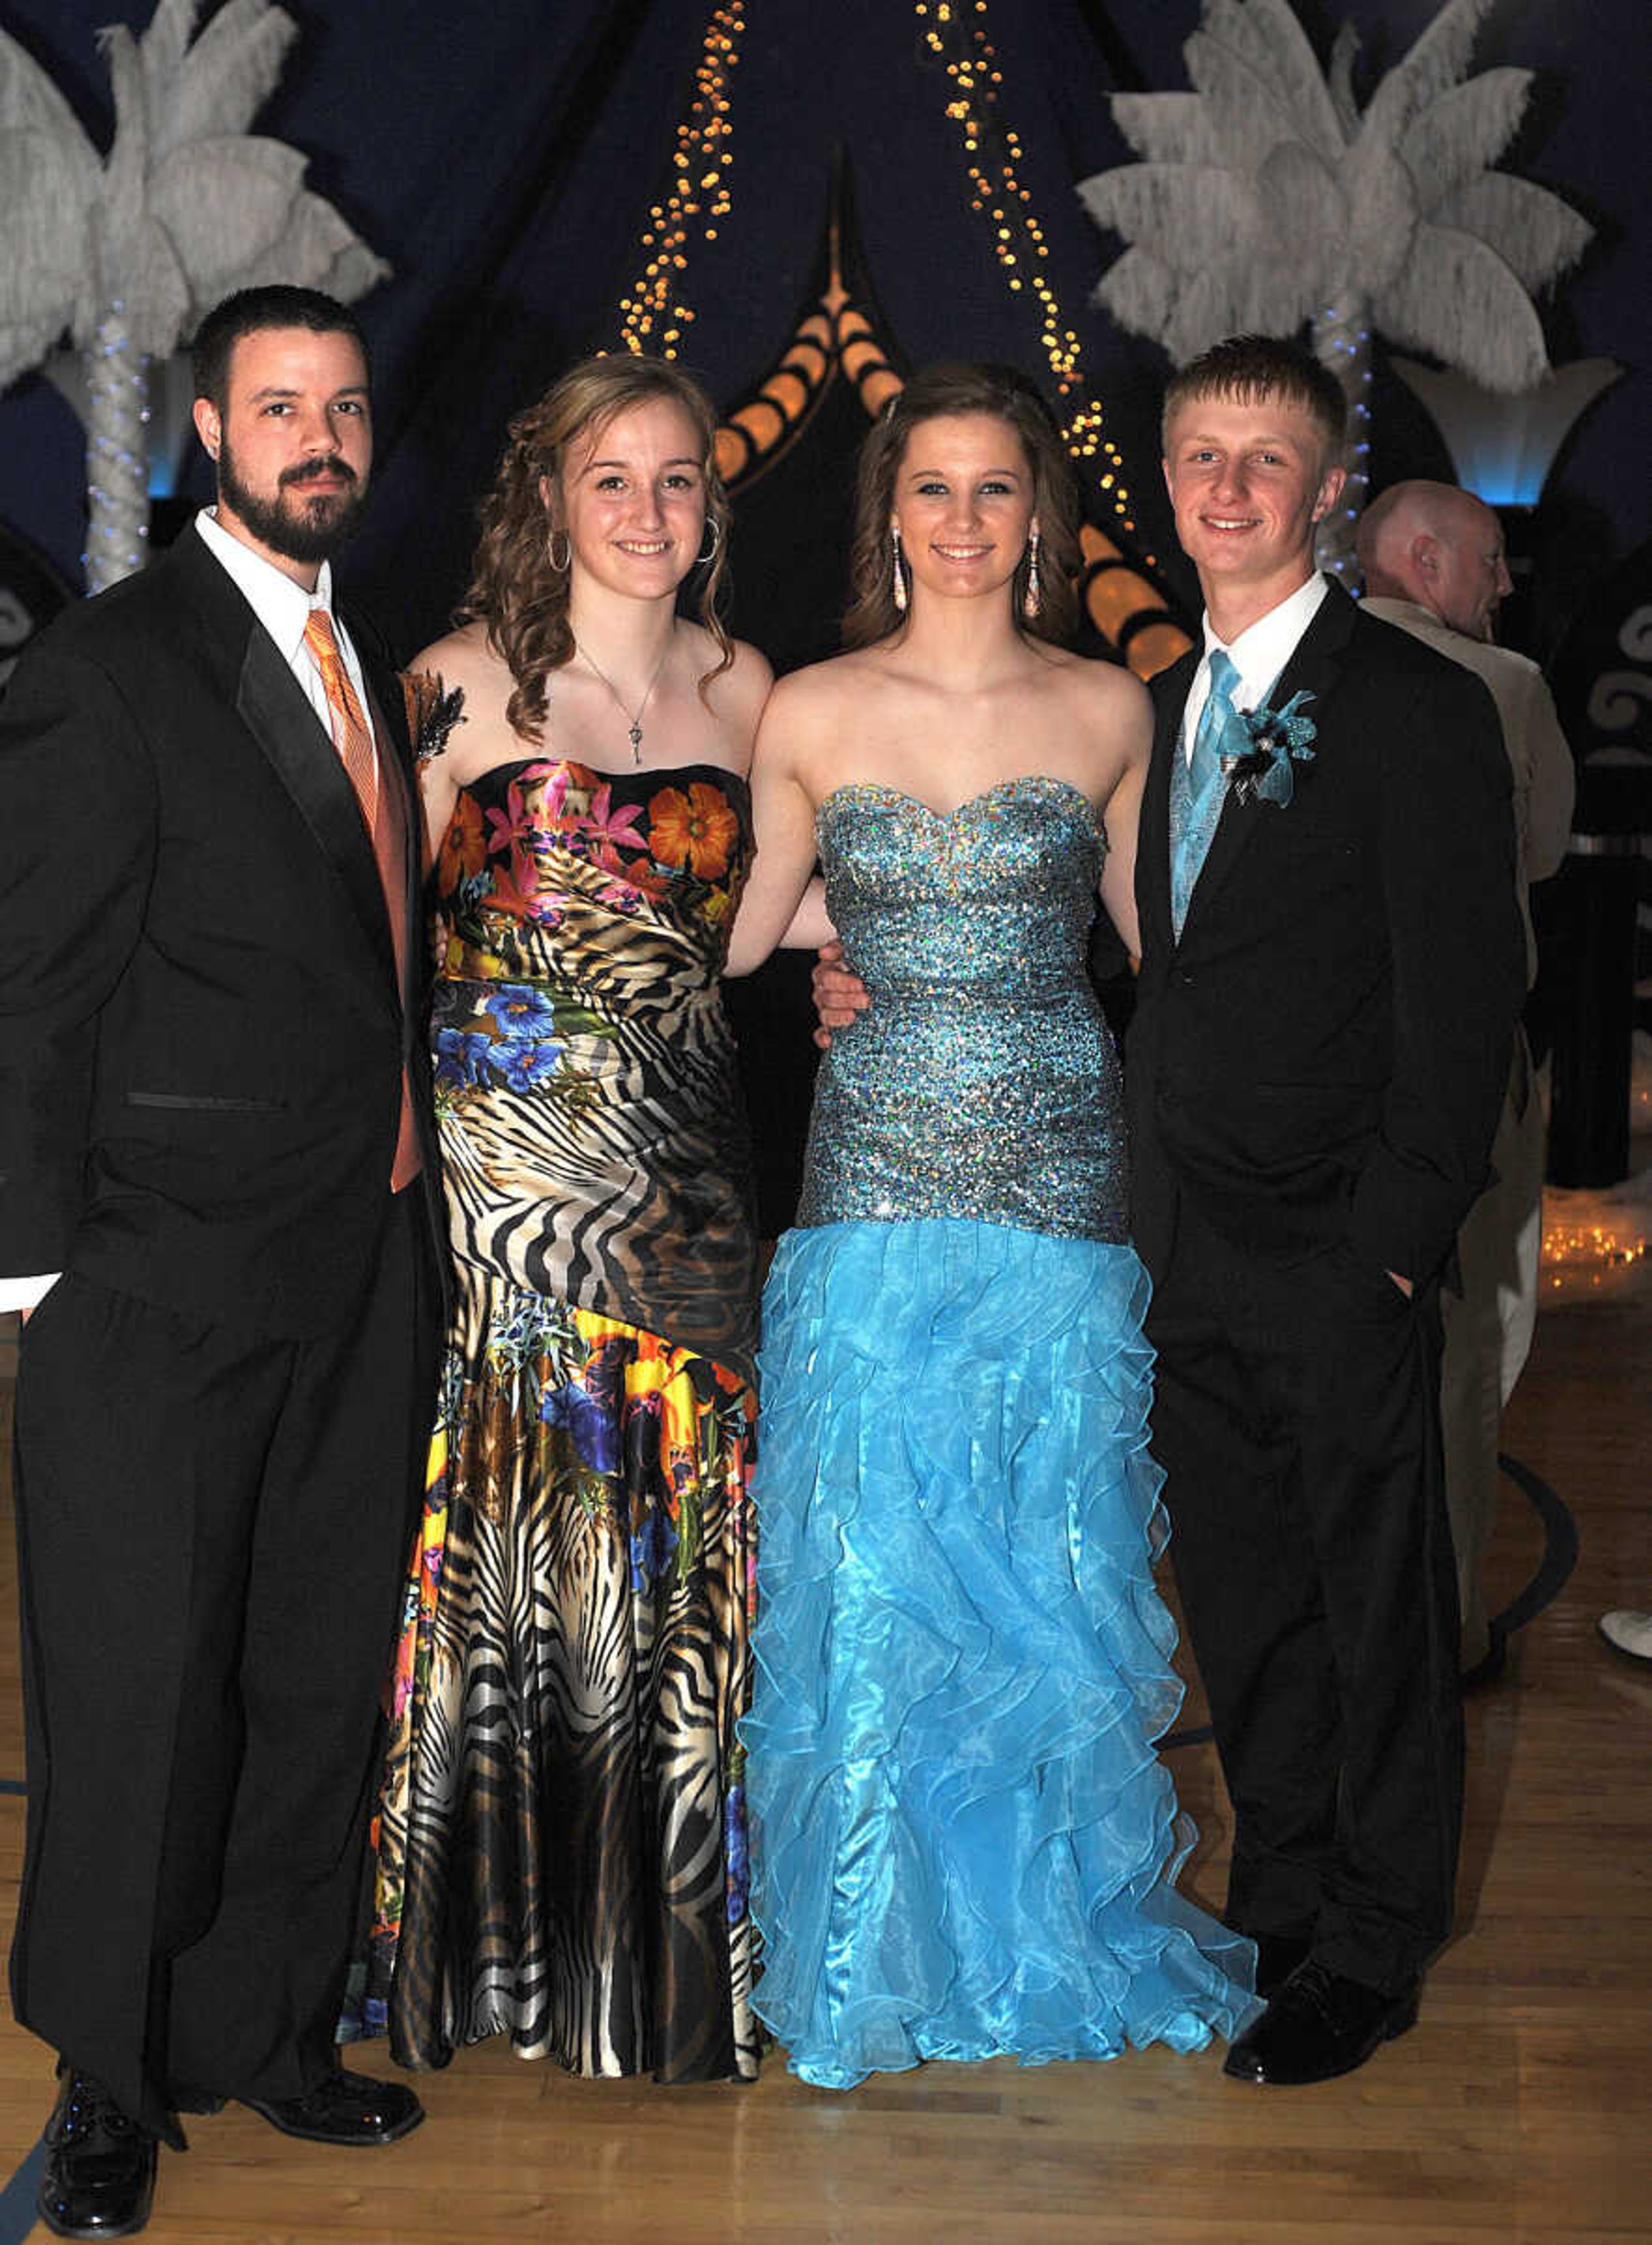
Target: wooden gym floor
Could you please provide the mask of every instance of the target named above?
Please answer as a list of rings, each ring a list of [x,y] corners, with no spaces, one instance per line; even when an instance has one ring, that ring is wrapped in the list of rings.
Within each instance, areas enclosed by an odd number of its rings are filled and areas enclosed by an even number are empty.
[[[625,2245],[880,2245],[958,2238],[986,2245],[1465,2245],[1493,2238],[1517,2245],[1627,2245],[1652,2238],[1652,1672],[1616,1660],[1595,1638],[1596,1614],[1615,1604],[1652,1607],[1652,1284],[1643,1265],[1637,1285],[1560,1301],[1540,1319],[1536,1348],[1504,1428],[1505,1448],[1560,1496],[1576,1521],[1581,1555],[1565,1590],[1514,1638],[1506,1679],[1469,1702],[1470,1789],[1458,1935],[1429,1977],[1419,2027],[1348,2079],[1300,2092],[1249,2090],[1222,2079],[1218,2048],[1183,2059],[1155,2050],[1105,2065],[926,2067],[838,2096],[799,2086],[773,2056],[757,2085],[683,2089],[579,2081],[482,2045],[419,2083],[430,2119],[414,2137],[386,2151],[350,2153],[297,2145],[241,2110],[193,2122],[187,2158],[163,2152],[152,2245],[486,2245],[525,2239]],[[52,2095],[51,2053],[0,2018],[0,2245],[31,2234],[33,2150]],[[1204,1835],[1185,1882],[1209,1906],[1221,1896],[1228,1811],[1210,1748],[1194,1745],[1173,1754],[1180,1792]],[[1526,1496],[1507,1482],[1490,1567],[1494,1608],[1512,1599],[1543,1562],[1544,1531]],[[0,1780],[23,1775],[14,1632],[0,1636]],[[9,1930],[21,1859],[24,1803],[0,1795],[0,1915]],[[10,1613],[14,1569],[9,1532],[0,1541],[0,1597]],[[1182,1721],[1201,1719],[1194,1689]]]

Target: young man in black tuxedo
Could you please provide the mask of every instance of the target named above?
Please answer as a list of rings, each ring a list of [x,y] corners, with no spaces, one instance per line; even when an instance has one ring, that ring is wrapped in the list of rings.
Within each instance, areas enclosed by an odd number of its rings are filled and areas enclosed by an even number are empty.
[[[274,287],[229,298],[204,321],[196,342],[196,427],[217,468],[219,500],[153,566],[58,621],[23,660],[0,707],[0,1304],[25,1309],[16,1410],[29,1780],[28,1852],[10,1967],[16,2015],[62,2053],[38,2210],[60,2236],[130,2235],[148,2218],[158,2140],[182,2147],[175,2114],[240,2099],[288,2133],[351,2146],[393,2141],[423,2117],[411,2092],[342,2072],[333,2041],[358,1905],[384,1670],[417,1492],[440,1324],[439,1223],[419,992],[419,832],[402,698],[394,673],[332,613],[330,558],[358,510],[372,458],[366,354],[351,315],[315,292]]]
[[[1343,404],[1336,382],[1303,351],[1266,338],[1233,338],[1175,376],[1164,407],[1165,471],[1178,529],[1207,601],[1203,645],[1152,682],[1158,724],[1136,858],[1143,960],[1126,1059],[1138,1247],[1155,1282],[1147,1329],[1158,1352],[1152,1447],[1166,1471],[1173,1560],[1235,1814],[1229,1921],[1257,1939],[1267,2011],[1232,2047],[1225,2070],[1242,2080],[1295,2085],[1349,2072],[1415,2020],[1422,1964],[1449,1932],[1462,1802],[1456,1594],[1439,1460],[1438,1290],[1460,1223],[1484,1184],[1524,981],[1508,770],[1493,705],[1478,679],[1359,607],[1313,566],[1315,526],[1340,498]]]

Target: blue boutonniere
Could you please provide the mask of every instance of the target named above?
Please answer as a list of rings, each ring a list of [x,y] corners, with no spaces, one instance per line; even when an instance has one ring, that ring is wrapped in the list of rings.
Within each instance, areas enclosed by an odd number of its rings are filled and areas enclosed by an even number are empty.
[[[1312,763],[1316,727],[1311,719],[1299,713],[1302,705],[1315,697],[1305,689],[1295,694],[1278,712],[1263,706],[1239,714],[1250,745],[1245,755],[1222,756],[1220,767],[1241,803],[1253,798],[1281,808],[1289,806],[1295,789],[1292,762]]]

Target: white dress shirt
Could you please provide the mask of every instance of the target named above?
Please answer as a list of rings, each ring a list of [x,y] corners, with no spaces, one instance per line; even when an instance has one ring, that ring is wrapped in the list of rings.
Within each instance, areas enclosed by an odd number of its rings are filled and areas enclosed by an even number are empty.
[[[1233,696],[1235,709],[1249,711],[1261,705],[1293,655],[1329,591],[1329,580],[1315,572],[1296,590],[1240,634],[1225,649],[1240,674]],[[1209,694],[1210,656],[1221,645],[1207,616],[1204,621],[1204,654],[1192,682],[1183,715],[1182,748],[1190,763],[1198,725]]]
[[[332,721],[322,675],[304,642],[304,631],[312,608],[325,608],[332,616],[335,634],[352,688],[364,714],[369,707],[360,661],[341,621],[333,611],[330,563],[321,563],[316,587],[312,593],[221,526],[214,508],[206,508],[196,516],[195,526],[207,547],[231,577],[279,649],[330,739]]]
[[[330,741],[331,718],[322,675],[304,642],[304,630],[312,607],[332,609],[330,565],[322,562],[313,594],[220,525],[214,507],[199,512],[194,525],[208,551],[231,577],[282,655]],[[51,1273],[0,1278],[0,1313],[36,1307],[60,1274]],[[364,714],[369,707],[360,661],[339,618],[333,614],[335,635],[351,683]]]

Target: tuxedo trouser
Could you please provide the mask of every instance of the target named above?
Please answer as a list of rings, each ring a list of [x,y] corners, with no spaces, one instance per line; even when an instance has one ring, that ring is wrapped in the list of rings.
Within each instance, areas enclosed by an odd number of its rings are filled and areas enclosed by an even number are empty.
[[[176,2140],[170,2109],[196,2095],[290,2099],[313,2087],[335,2065],[334,2035],[357,1919],[386,1678],[428,1435],[440,1317],[438,1288],[418,1189],[388,1200],[371,1279],[342,1324],[303,1339],[275,1339],[176,1313],[67,1274],[52,1288],[24,1331],[16,1406],[17,1478],[29,1778],[28,1847],[10,1972],[16,2014],[147,2126]]]
[[[1441,1294],[1445,1347],[1441,1380],[1446,1500],[1456,1558],[1462,1627],[1460,1665],[1472,1669],[1491,1649],[1482,1568],[1499,1496],[1499,1440],[1502,1413],[1529,1352],[1535,1322],[1547,1120],[1533,1084],[1523,1037],[1491,1153],[1493,1179],[1474,1203],[1458,1235],[1458,1258],[1462,1295]]]
[[[1366,1985],[1397,1994],[1449,1932],[1461,1820],[1462,1764],[1456,1591],[1438,1436],[1438,1319],[1431,1289],[1414,1302],[1344,1245],[1295,1259],[1265,1258],[1220,1238],[1184,1202],[1171,1260],[1156,1289],[1146,1326],[1157,1354],[1152,1448],[1166,1472],[1173,1563],[1235,1818],[1227,1916],[1244,1932],[1308,1936],[1326,1965]]]

